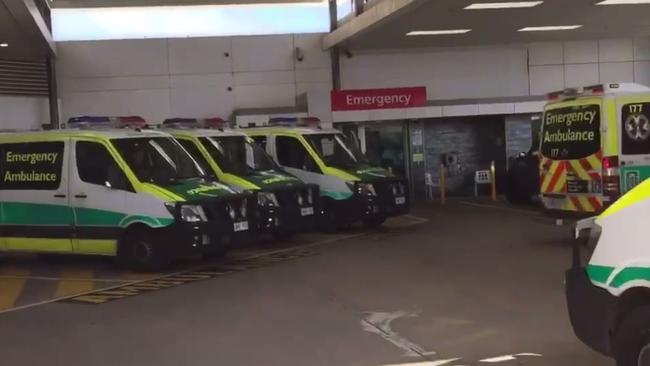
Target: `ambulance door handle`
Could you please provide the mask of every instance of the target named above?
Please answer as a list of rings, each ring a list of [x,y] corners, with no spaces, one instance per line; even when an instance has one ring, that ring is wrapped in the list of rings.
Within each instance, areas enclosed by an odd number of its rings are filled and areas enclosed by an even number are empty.
[[[64,194],[55,194],[54,197],[57,198],[64,198],[67,196]]]
[[[82,193],[83,194],[77,194],[73,197],[78,198],[87,198],[87,195]]]
[[[628,163],[626,161],[622,161],[621,164],[621,166],[624,166]]]

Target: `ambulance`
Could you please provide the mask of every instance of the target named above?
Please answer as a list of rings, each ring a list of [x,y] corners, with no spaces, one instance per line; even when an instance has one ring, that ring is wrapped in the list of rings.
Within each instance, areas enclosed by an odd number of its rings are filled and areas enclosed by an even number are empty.
[[[173,135],[198,162],[209,172],[226,184],[239,190],[248,190],[255,193],[259,216],[256,221],[258,234],[270,234],[277,238],[285,238],[299,231],[305,231],[314,227],[318,210],[318,185],[306,184],[277,165],[269,155],[249,137],[241,131],[229,128],[227,123],[219,118],[214,118],[202,120],[182,118],[166,119],[162,126],[163,130]]]
[[[575,88],[549,94],[549,101],[545,108],[540,137],[541,144],[540,177],[541,199],[545,208],[549,210],[587,214],[600,212],[619,197],[650,176],[650,88],[632,83],[612,83],[580,88]]]
[[[170,135],[163,132],[142,129],[144,121],[136,117],[125,118],[118,124],[107,117],[86,117],[70,118],[67,129],[51,131],[0,133],[0,234],[0,252],[24,252],[103,255],[116,257],[119,262],[137,270],[160,270],[176,258],[187,253],[223,255],[241,233],[248,231],[248,217],[254,209],[250,195],[236,192],[222,184],[207,180],[205,173],[181,145]]]
[[[650,366],[650,247],[646,230],[650,216],[650,180],[646,180],[629,191],[597,217],[583,220],[578,222],[575,229],[576,239],[573,250],[573,266],[566,274],[566,293],[569,314],[574,331],[580,340],[593,349],[615,359],[618,366]]]
[[[243,130],[254,140],[288,172],[305,182],[319,185],[321,201],[321,216],[320,221],[322,228],[328,231],[347,226],[356,221],[362,220],[367,226],[374,227],[381,225],[388,217],[404,214],[409,211],[409,198],[407,182],[380,167],[372,166],[354,143],[338,130],[321,128],[319,119],[314,118],[274,118],[269,121],[269,126],[247,128]]]

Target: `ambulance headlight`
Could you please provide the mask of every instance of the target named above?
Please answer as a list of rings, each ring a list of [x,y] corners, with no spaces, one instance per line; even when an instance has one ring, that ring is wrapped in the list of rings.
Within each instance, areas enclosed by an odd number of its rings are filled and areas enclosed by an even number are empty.
[[[258,201],[258,205],[263,207],[266,206],[279,206],[277,199],[274,193],[270,192],[258,192],[257,197]]]
[[[308,188],[307,191],[307,200],[308,204],[312,205],[313,204],[314,196],[313,198],[314,193],[312,188]]]
[[[302,192],[297,192],[296,195],[296,199],[299,206],[302,206],[304,202],[304,199],[301,193]]]
[[[373,185],[369,183],[357,183],[356,187],[357,191],[358,194],[371,196],[375,196],[377,195],[375,189]]]
[[[242,218],[246,218],[247,214],[247,199],[243,199],[241,205],[240,210],[240,214]]]
[[[237,215],[236,211],[232,204],[228,204],[226,207],[226,210],[229,216],[232,220],[235,220]]]
[[[208,221],[204,211],[202,207],[197,205],[182,205],[180,209],[181,221],[188,222],[192,223],[197,222]]]

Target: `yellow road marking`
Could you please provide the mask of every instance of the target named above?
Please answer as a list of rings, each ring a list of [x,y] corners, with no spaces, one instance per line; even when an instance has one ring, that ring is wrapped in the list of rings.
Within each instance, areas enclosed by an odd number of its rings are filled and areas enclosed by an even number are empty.
[[[23,288],[26,281],[26,278],[0,278],[0,310],[11,308],[15,303]],[[18,276],[27,276],[31,272],[27,269],[13,266],[7,266],[9,267],[0,268],[0,274],[8,274]]]
[[[61,275],[62,279],[58,284],[55,296],[58,297],[63,297],[78,293],[83,293],[94,289],[94,271],[90,269],[71,268],[62,270]],[[65,279],[67,278],[75,278],[73,279]]]
[[[155,278],[163,274],[158,273],[148,273],[140,272],[130,271],[125,273],[123,277],[127,280],[133,280],[131,281],[140,280],[146,280]]]

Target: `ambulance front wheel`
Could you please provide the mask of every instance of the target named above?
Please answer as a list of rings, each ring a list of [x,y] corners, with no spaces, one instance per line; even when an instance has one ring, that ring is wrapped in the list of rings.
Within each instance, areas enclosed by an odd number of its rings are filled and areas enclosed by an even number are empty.
[[[650,306],[640,306],[630,311],[622,320],[616,330],[613,341],[613,345],[614,355],[618,366],[645,366],[650,365]]]
[[[168,265],[170,261],[169,257],[162,246],[154,242],[150,230],[145,229],[140,227],[136,227],[128,230],[121,241],[118,250],[118,260],[126,266],[132,269],[140,271],[157,271],[162,269]]]

